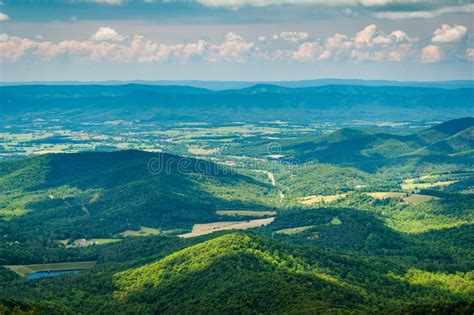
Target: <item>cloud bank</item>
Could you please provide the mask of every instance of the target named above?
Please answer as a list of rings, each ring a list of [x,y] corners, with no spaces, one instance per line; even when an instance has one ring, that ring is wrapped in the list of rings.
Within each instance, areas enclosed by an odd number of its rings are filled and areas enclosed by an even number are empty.
[[[250,41],[238,34],[230,31],[220,42],[212,42],[202,39],[187,43],[165,44],[146,39],[140,35],[125,36],[114,29],[106,26],[101,27],[85,41],[73,40],[66,40],[58,42],[46,41],[43,36],[32,39],[0,34],[0,58],[6,62],[16,62],[23,59],[41,62],[51,61],[57,58],[69,58],[76,62],[146,63],[161,62],[176,62],[185,63],[194,61],[216,63],[279,62],[314,63],[331,61],[352,63],[369,62],[401,62],[406,60],[425,63],[436,63],[445,60],[473,61],[474,49],[468,46],[466,26],[444,24],[434,30],[432,38],[425,39],[430,44],[420,45],[423,41],[400,30],[396,30],[386,33],[378,28],[374,23],[351,35],[338,33],[323,39],[316,38],[307,32],[282,32],[272,37],[260,35],[255,41]]]
[[[462,0],[454,1],[437,1],[415,0],[334,0],[330,1],[318,0],[197,0],[198,3],[211,8],[226,8],[234,10],[238,10],[243,7],[259,7],[289,5],[309,5],[330,6],[334,7],[339,6],[343,6],[352,13],[352,8],[363,8],[373,12],[375,18],[396,20],[422,18],[424,19],[437,17],[445,14],[466,13],[470,13],[474,12],[474,4]]]

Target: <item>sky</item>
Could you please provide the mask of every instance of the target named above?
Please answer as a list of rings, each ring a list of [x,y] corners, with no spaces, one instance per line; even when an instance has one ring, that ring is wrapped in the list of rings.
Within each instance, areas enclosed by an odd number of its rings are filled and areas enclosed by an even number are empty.
[[[24,0],[1,0],[0,5],[0,82],[54,81],[157,80],[185,80],[268,81],[316,79],[324,78],[417,81],[474,80],[474,1],[368,0],[179,0]]]

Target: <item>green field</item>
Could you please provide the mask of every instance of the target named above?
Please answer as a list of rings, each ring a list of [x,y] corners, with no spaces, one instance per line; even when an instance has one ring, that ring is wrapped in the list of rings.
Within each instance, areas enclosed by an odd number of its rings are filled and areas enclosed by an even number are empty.
[[[153,228],[145,227],[141,226],[139,230],[127,230],[123,232],[122,231],[119,235],[123,237],[136,237],[149,236],[160,235],[164,232],[162,230]]]
[[[412,204],[416,204],[426,202],[435,199],[435,197],[427,195],[396,192],[370,192],[366,194],[372,197],[372,198],[381,200],[386,199],[392,198],[395,199],[399,199],[405,202]]]
[[[242,210],[220,210],[215,212],[219,215],[232,216],[252,216],[257,217],[268,216],[272,216],[276,215],[276,211],[262,211]]]
[[[57,271],[83,269],[89,269],[95,266],[96,262],[94,261],[83,261],[79,262],[55,263],[40,264],[22,265],[9,265],[3,266],[21,276],[26,276],[27,274],[45,271]]]
[[[214,222],[194,225],[191,232],[179,235],[179,237],[184,238],[189,238],[204,235],[210,234],[215,232],[231,230],[245,230],[265,226],[271,224],[275,218],[271,216],[270,218],[260,219],[241,221],[232,221]]]
[[[288,228],[275,231],[275,233],[280,234],[291,235],[301,233],[314,227],[315,226],[302,226],[300,227]]]

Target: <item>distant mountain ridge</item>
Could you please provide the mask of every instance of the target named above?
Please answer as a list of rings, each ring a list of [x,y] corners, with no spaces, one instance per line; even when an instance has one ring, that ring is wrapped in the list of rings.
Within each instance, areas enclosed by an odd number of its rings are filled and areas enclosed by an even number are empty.
[[[0,82],[0,86],[21,85],[116,85],[133,84],[156,85],[168,86],[173,85],[177,85],[209,89],[214,90],[239,89],[261,84],[275,85],[283,87],[295,88],[308,87],[314,87],[328,85],[348,85],[371,86],[394,86],[417,87],[431,87],[451,89],[452,88],[470,88],[474,87],[474,80],[460,80],[438,81],[404,81],[382,80],[344,79],[332,79],[327,79],[302,80],[288,81],[218,81],[212,80],[208,81],[192,80],[129,80],[83,81],[42,81],[20,82]]]
[[[316,160],[322,163],[329,163],[357,167],[369,172],[373,172],[384,166],[405,162],[410,159],[415,160],[433,157],[444,160],[450,159],[453,154],[465,154],[465,163],[474,163],[473,159],[469,157],[474,149],[474,117],[466,117],[458,119],[450,120],[419,132],[408,135],[398,135],[386,133],[372,133],[350,128],[339,129],[327,135],[313,139],[298,140],[300,139],[289,140],[281,143],[281,154],[301,164],[311,160]],[[269,144],[262,142],[261,147],[265,148]],[[245,142],[242,149],[245,153]]]
[[[458,119],[457,119],[445,122],[430,128],[431,130],[435,130],[445,134],[452,135],[461,131],[467,128],[472,127],[474,126],[474,118],[472,117],[466,117]]]
[[[333,85],[293,88],[262,84],[240,89],[218,91],[186,86],[167,86],[128,84],[124,85],[38,85],[4,86],[0,87],[0,114],[4,115],[5,120],[17,120],[18,116],[26,114],[31,117],[103,122],[108,120],[175,121],[197,121],[218,122],[241,121],[256,122],[264,120],[276,120],[310,122],[325,120],[390,120],[394,121],[418,119],[423,112],[424,119],[435,119],[444,120],[467,116],[474,116],[474,88],[445,89],[428,87]]]

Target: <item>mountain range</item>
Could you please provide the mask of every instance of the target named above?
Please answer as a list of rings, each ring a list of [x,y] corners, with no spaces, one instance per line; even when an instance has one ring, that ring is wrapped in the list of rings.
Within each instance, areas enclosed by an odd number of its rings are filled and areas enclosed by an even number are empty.
[[[125,85],[38,85],[0,86],[0,96],[2,100],[0,112],[7,122],[16,120],[28,113],[27,117],[39,117],[43,119],[60,119],[81,122],[93,121],[128,120],[174,122],[178,121],[213,122],[277,120],[303,122],[358,120],[376,121],[380,120],[405,121],[418,119],[422,112],[425,119],[443,120],[474,115],[472,103],[474,92],[473,87],[447,89],[431,87],[331,85],[295,88],[264,84],[255,85],[239,89],[216,91],[194,87],[129,84]]]
[[[258,82],[244,81],[213,81],[183,80],[173,81],[169,80],[155,81],[136,80],[128,81],[86,81],[82,82],[74,81],[55,81],[15,82],[0,82],[0,86],[17,85],[113,85],[136,84],[152,85],[173,86],[186,86],[216,90],[238,89],[245,88],[260,84],[268,84],[294,88],[322,86],[327,85],[350,85],[373,86],[400,86],[423,87],[452,88],[472,88],[474,84],[472,80],[431,81],[401,81],[379,80],[340,79],[316,79],[314,80],[284,81],[262,81]]]

